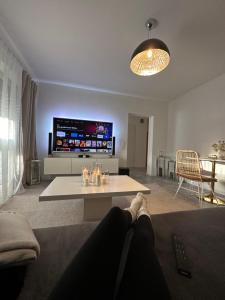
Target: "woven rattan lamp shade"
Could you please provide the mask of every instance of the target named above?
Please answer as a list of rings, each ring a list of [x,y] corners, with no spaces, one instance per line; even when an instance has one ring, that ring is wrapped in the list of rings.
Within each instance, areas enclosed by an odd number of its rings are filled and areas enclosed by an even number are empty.
[[[141,43],[135,50],[131,58],[130,65],[132,72],[138,75],[143,76],[148,76],[153,75],[165,69],[168,65],[170,61],[170,53],[168,48],[165,43],[158,39],[148,39]]]

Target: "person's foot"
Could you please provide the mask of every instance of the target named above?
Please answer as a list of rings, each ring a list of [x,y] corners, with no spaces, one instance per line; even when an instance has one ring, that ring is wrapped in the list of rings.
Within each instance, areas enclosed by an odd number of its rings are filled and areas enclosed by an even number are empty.
[[[149,199],[147,199],[143,194],[142,200],[142,204],[140,208],[137,213],[137,220],[140,216],[144,215],[148,216],[150,219],[149,206]]]
[[[137,218],[137,214],[143,203],[143,198],[144,198],[143,194],[139,192],[136,196],[136,197],[132,199],[131,203],[129,208],[125,208],[125,210],[129,211],[132,216],[132,221],[133,221]]]

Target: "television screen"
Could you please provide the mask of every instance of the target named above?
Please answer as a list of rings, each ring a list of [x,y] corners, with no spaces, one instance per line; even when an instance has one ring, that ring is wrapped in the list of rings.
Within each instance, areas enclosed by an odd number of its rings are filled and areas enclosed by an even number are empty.
[[[105,153],[112,154],[112,137],[113,123],[109,122],[95,121],[81,120],[61,118],[53,118],[53,151],[70,152],[76,152]]]

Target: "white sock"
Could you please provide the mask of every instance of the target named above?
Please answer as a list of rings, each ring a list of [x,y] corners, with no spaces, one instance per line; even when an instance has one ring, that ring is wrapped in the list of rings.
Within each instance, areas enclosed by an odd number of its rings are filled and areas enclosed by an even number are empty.
[[[132,221],[134,221],[136,219],[137,215],[137,213],[142,205],[143,194],[142,193],[138,193],[135,198],[132,199],[131,203],[129,208],[126,208],[124,209],[130,212],[132,217]]]
[[[137,213],[137,220],[141,215],[145,215],[149,217],[150,219],[149,206],[149,200],[145,197],[143,195],[142,205]]]

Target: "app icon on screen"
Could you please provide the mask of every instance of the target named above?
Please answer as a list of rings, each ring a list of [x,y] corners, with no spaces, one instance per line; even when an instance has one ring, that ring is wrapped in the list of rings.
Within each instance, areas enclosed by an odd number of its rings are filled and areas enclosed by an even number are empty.
[[[103,141],[102,144],[103,147],[107,147],[107,141]]]
[[[75,140],[75,147],[79,147],[80,145],[80,140]]]
[[[102,147],[102,141],[97,141],[97,147],[100,148]]]
[[[103,139],[104,136],[99,134],[98,133],[97,138],[102,139]]]
[[[62,140],[58,139],[57,141],[56,139],[56,145],[58,146],[62,146]]]
[[[94,140],[92,140],[92,147],[96,147],[96,141]]]
[[[68,141],[69,140],[65,139],[63,141],[63,147],[68,148]]]
[[[86,147],[91,147],[91,140],[86,140]]]
[[[77,138],[78,134],[74,132],[72,132],[71,135],[72,138]]]
[[[56,137],[65,137],[66,133],[65,135],[65,132],[61,131],[57,131],[56,135],[58,136]]]
[[[80,147],[85,147],[86,146],[86,142],[83,140],[81,140],[80,143]]]
[[[104,149],[97,149],[98,154],[99,153],[103,153]]]
[[[95,153],[96,151],[96,149],[89,149],[89,152]]]
[[[112,141],[108,141],[107,144],[107,148],[110,149],[112,148]]]

